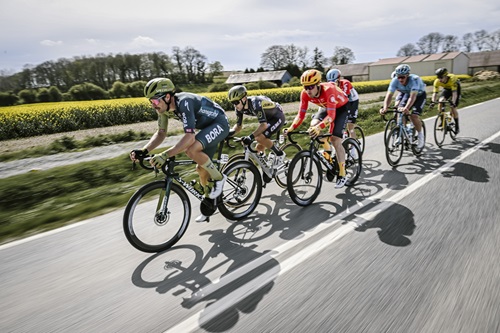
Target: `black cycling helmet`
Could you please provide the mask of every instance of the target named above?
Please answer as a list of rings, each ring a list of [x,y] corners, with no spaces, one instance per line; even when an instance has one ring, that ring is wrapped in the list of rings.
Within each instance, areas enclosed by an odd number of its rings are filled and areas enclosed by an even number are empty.
[[[228,91],[228,98],[230,102],[236,102],[240,100],[246,96],[247,95],[247,91],[245,87],[242,85],[238,85],[233,87]]]
[[[440,79],[447,75],[448,73],[447,69],[443,67],[444,68],[438,68],[435,73],[437,77],[438,78]]]

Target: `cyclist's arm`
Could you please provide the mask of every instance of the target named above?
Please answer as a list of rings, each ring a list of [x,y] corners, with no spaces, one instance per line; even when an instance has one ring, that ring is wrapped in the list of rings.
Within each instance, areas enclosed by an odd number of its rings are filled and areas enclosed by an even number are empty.
[[[181,140],[176,143],[175,145],[168,149],[166,151],[169,157],[171,157],[183,152],[192,145],[196,141],[195,137],[195,133],[185,133]]]
[[[307,95],[308,94],[303,91],[302,91],[300,100],[301,100],[299,112],[298,113],[294,119],[290,127],[289,126],[289,130],[294,130],[299,127],[302,123],[306,116],[307,108],[309,103],[309,99]]]
[[[383,111],[385,112],[389,107],[391,103],[394,92],[392,92],[388,91],[385,97],[383,105]]]

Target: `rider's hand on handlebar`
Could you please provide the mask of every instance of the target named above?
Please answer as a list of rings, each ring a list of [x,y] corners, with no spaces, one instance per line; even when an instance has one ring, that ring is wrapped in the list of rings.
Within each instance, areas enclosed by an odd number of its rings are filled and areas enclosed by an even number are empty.
[[[147,149],[143,148],[144,149],[140,149],[132,150],[129,155],[130,155],[131,160],[134,161],[145,158],[149,152]]]
[[[243,137],[241,141],[242,141],[244,145],[248,146],[251,145],[252,141],[253,143],[253,138],[250,136],[245,136],[247,137]]]
[[[230,130],[228,134],[227,138],[231,138],[235,136],[234,135],[236,134],[236,131],[232,130]]]
[[[387,110],[385,109],[387,108],[382,107],[379,111],[380,114],[383,115],[385,114]]]
[[[433,109],[435,107],[436,103],[435,102],[431,102],[429,106],[430,109]]]
[[[310,137],[314,139],[315,138],[320,134],[321,130],[322,129],[318,126],[313,126],[308,129],[308,134],[309,132]]]
[[[151,158],[150,163],[153,166],[159,169],[163,166],[169,157],[167,151],[165,151],[159,154],[156,154]]]

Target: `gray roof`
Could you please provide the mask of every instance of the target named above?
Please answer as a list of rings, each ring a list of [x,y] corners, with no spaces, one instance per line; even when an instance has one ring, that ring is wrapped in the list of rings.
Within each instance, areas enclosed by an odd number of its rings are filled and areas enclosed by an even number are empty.
[[[348,75],[346,76],[360,75],[364,75],[368,74],[368,67],[371,63],[358,63],[356,64],[351,64],[337,65],[332,67],[332,68],[336,68],[340,70],[343,76]]]
[[[267,81],[282,81],[287,75],[290,76],[290,75],[285,69],[280,71],[259,72],[253,73],[231,74],[226,81],[226,83],[231,84],[237,84],[250,82]]]
[[[496,66],[500,66],[500,50],[496,50],[498,51],[488,51],[468,53],[467,54],[469,57],[469,67],[477,67]]]

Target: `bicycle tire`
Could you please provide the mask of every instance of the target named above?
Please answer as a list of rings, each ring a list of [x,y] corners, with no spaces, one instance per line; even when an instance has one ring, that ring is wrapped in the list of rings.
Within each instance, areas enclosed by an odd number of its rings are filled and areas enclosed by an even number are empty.
[[[187,228],[189,223],[191,212],[191,207],[189,199],[185,191],[178,184],[172,183],[168,199],[167,214],[160,213],[158,208],[161,204],[165,196],[166,181],[164,180],[149,183],[143,186],[136,191],[129,200],[125,209],[123,220],[123,226],[125,235],[130,244],[140,251],[151,253],[164,251],[170,248],[181,239]],[[172,210],[168,209],[170,207],[174,208]]]
[[[356,135],[356,138],[352,138],[357,141],[362,155],[364,153],[365,145],[365,137],[363,129],[358,125],[356,124],[353,129]],[[349,134],[351,133],[349,132],[348,132]]]
[[[387,145],[387,140],[392,129],[396,127],[397,126],[397,122],[395,118],[391,118],[390,120],[386,122],[384,132],[384,144]]]
[[[448,125],[447,129],[447,134],[448,132],[450,136],[453,141],[457,140],[456,139],[456,124],[454,119],[452,117],[452,120],[446,124]]]
[[[347,180],[346,182],[346,186],[353,186],[358,179],[362,171],[362,152],[360,148],[357,140],[352,138],[346,138],[342,143],[343,146],[346,153],[345,166]],[[357,151],[353,154],[352,150]]]
[[[385,147],[385,152],[387,161],[389,165],[394,167],[399,163],[402,157],[404,148],[404,138],[401,132],[402,128],[398,125],[390,131],[387,140]],[[399,143],[397,141],[399,137]]]
[[[423,147],[419,149],[417,145],[417,144],[412,145],[411,150],[412,148],[412,151],[415,156],[421,156],[425,147],[426,137],[426,129],[425,124],[423,120],[421,120],[422,127],[424,138],[424,145]],[[418,143],[418,134],[415,128],[413,128],[413,137],[416,143],[417,141]]]
[[[286,155],[283,165],[279,167],[275,174],[274,178],[277,184],[282,188],[287,188],[287,177],[290,163],[293,158],[296,154],[302,150],[299,144],[292,143],[287,143],[279,147]]]
[[[258,168],[251,162],[244,160],[239,160],[227,165],[223,172],[227,177],[220,199],[218,206],[219,210],[223,216],[230,220],[240,220],[250,215],[255,209],[259,203],[262,193],[262,179]]]
[[[435,120],[434,127],[434,139],[437,146],[440,147],[442,146],[446,137],[447,129],[447,123],[446,118],[444,113],[440,114],[439,113]]]
[[[287,178],[287,188],[290,197],[294,203],[300,206],[307,206],[313,203],[318,196],[321,190],[323,177],[321,164],[317,157],[311,154],[311,152],[307,150],[302,150],[291,161]],[[293,181],[298,178],[298,181]]]

